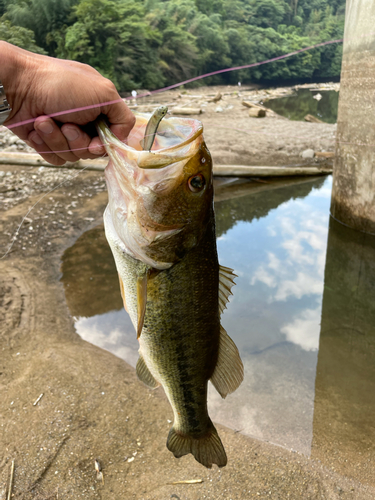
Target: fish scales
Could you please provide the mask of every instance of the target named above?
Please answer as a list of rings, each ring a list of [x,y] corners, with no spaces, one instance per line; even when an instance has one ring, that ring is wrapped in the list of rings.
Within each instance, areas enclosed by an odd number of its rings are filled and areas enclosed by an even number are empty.
[[[168,436],[167,447],[178,458],[191,452],[196,460],[207,467],[226,465],[227,459],[224,448],[207,411],[207,386],[210,379],[222,397],[234,391],[243,379],[243,367],[236,346],[220,325],[220,317],[234,283],[232,271],[219,265],[217,256],[213,204],[212,161],[201,134],[201,125],[195,120],[176,118],[160,122],[161,134],[155,134],[155,144],[152,152],[141,151],[142,137],[148,121],[141,114],[127,144],[120,143],[102,123],[98,129],[111,160],[106,169],[109,203],[104,215],[106,236],[113,253],[120,280],[120,286],[125,308],[128,312],[137,331],[140,357],[137,364],[137,376],[149,387],[163,386],[174,413],[174,422]]]

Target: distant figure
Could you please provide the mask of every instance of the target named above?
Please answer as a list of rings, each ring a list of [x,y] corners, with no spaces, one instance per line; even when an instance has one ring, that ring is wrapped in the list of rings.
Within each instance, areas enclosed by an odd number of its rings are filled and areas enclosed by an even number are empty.
[[[239,80],[238,85],[240,88],[241,86],[241,82]]]
[[[133,101],[133,105],[137,105],[136,99],[137,97],[137,92],[136,90],[132,90],[131,94],[133,98],[132,103]]]

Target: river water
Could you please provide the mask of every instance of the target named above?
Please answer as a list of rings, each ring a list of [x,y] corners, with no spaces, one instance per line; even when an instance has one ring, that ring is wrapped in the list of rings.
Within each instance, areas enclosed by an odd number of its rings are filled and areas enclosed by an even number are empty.
[[[298,121],[303,120],[305,116],[309,114],[314,116],[327,123],[336,123],[337,119],[339,93],[334,90],[324,91],[312,91],[308,89],[300,89],[292,95],[284,97],[269,100],[264,102],[264,105],[279,114],[289,119]]]
[[[238,276],[230,303],[223,316],[223,325],[238,346],[245,366],[245,379],[239,389],[223,401],[211,386],[209,392],[209,411],[212,419],[246,434],[305,454],[319,457],[323,448],[344,457],[359,452],[365,461],[370,456],[375,436],[373,417],[375,413],[375,308],[374,304],[375,280],[375,240],[345,228],[329,218],[331,177],[310,180],[304,179],[292,184],[241,184],[227,190],[224,181],[218,190],[215,204],[218,251],[221,264],[233,268]],[[75,319],[76,330],[82,338],[112,352],[135,367],[138,345],[133,327],[127,314],[122,307],[117,275],[110,250],[104,236],[103,227],[99,226],[82,235],[73,246],[65,252],[62,261],[62,278],[69,308]]]

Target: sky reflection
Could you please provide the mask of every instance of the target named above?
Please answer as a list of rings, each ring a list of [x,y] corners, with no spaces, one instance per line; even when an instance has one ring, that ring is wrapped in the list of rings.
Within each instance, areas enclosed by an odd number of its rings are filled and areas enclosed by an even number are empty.
[[[223,403],[214,390],[210,390],[209,400],[213,419],[246,433],[304,453],[309,454],[311,448],[315,376],[318,351],[330,198],[331,178],[328,178],[320,189],[314,189],[303,198],[291,197],[265,216],[250,222],[239,221],[217,241],[221,264],[234,268],[238,278],[231,303],[223,318],[223,325],[239,347],[245,367],[245,380],[241,387]]]

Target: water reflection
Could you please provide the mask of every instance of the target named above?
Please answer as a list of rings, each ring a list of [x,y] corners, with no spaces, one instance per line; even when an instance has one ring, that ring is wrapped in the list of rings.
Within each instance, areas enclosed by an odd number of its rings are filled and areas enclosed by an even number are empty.
[[[270,100],[264,103],[266,107],[271,109],[281,115],[293,120],[303,120],[306,115],[309,114],[316,116],[321,120],[328,123],[336,123],[337,119],[338,104],[339,92],[333,91],[321,91],[320,94],[322,96],[321,100],[314,99],[313,96],[318,94],[318,91],[311,91],[307,89],[300,89],[294,95]]]
[[[374,453],[375,449],[375,306],[375,237],[349,229],[333,220],[330,222],[325,275],[319,351],[315,391],[314,433],[312,454],[328,465],[335,458],[337,468],[344,470],[348,476],[359,475],[363,481],[373,480],[375,473]]]
[[[330,196],[330,179],[307,180],[291,186],[257,184],[237,187],[242,194],[248,190],[251,194],[226,199],[222,197],[216,203],[218,246],[220,261],[223,265],[233,267],[238,275],[234,296],[223,318],[223,323],[240,350],[246,372],[244,384],[224,402],[213,389],[209,391],[210,416],[215,420],[254,436],[309,454],[311,448],[315,375],[318,352],[322,294]],[[135,366],[138,346],[133,327],[127,314],[121,309],[119,289],[112,257],[101,227],[84,234],[64,255],[62,266],[64,285],[70,310],[77,317],[76,326],[78,333],[85,339],[111,351]],[[84,260],[91,251],[97,252],[92,260]]]
[[[324,268],[327,236],[331,180],[327,179],[298,186],[228,201],[217,206],[219,256],[224,265],[233,266],[239,276],[235,293],[229,309],[223,319],[224,326],[230,333],[240,350],[245,366],[245,383],[226,401],[222,402],[213,390],[210,391],[211,414],[214,419],[224,422],[248,434],[309,454],[311,446],[315,375],[319,337]]]

